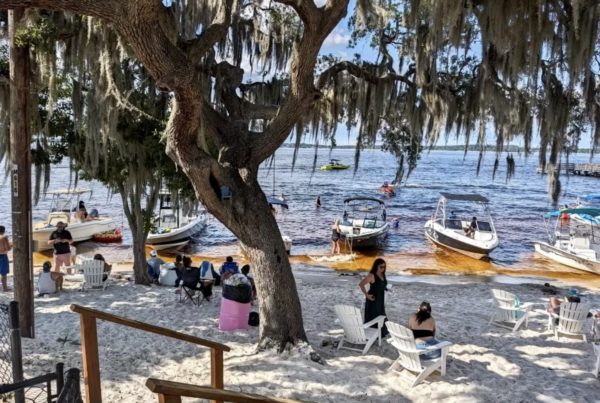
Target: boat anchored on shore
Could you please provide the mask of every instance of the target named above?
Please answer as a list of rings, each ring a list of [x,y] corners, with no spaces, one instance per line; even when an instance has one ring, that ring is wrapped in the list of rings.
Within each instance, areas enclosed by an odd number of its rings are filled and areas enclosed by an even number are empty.
[[[47,192],[47,194],[52,195],[49,214],[47,220],[42,222],[33,223],[32,233],[33,247],[33,251],[42,251],[51,249],[53,246],[48,244],[49,237],[56,229],[57,222],[63,222],[71,235],[74,242],[81,242],[93,239],[94,234],[104,232],[116,230],[116,224],[112,219],[98,216],[98,212],[94,209],[89,212],[89,218],[84,221],[75,218],[74,214],[78,211],[82,194],[91,193],[92,189],[78,188],[72,188],[70,189],[61,189]]]
[[[570,267],[600,275],[600,233],[598,225],[591,223],[582,223],[571,218],[577,215],[588,215],[592,217],[600,216],[600,209],[584,208],[566,209],[547,213],[543,215],[548,235],[548,242],[540,241],[533,242],[536,252],[552,260]],[[557,218],[553,229],[550,222],[552,218]]]
[[[482,196],[475,194],[459,194],[441,193],[435,215],[425,225],[425,236],[437,245],[476,259],[484,258],[497,247],[499,242],[488,205],[490,200]],[[462,220],[455,215],[453,211],[448,212],[447,201],[475,203],[483,208],[483,219],[469,222]],[[474,216],[472,209],[469,209],[468,216]]]
[[[351,249],[358,248],[374,247],[382,244],[386,239],[390,226],[387,220],[385,205],[381,200],[367,197],[357,197],[344,200],[344,211],[339,226],[343,237]]]

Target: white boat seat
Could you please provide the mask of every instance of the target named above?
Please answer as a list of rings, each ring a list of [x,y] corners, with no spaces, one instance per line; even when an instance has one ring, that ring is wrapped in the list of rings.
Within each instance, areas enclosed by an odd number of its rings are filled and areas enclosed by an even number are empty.
[[[354,219],[353,222],[353,227],[363,227],[364,221],[364,219]]]
[[[571,240],[571,248],[574,249],[579,249],[583,250],[586,249],[590,249],[590,239],[587,237],[572,237]]]

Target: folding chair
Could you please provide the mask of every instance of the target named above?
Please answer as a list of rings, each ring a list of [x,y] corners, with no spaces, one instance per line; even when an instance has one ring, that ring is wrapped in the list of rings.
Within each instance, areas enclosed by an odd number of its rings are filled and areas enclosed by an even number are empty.
[[[189,299],[194,305],[199,306],[201,305],[202,301],[200,297],[202,294],[200,290],[202,289],[188,287],[184,285],[181,286],[180,298],[179,302],[184,303]],[[198,294],[194,294],[192,293],[198,290]]]

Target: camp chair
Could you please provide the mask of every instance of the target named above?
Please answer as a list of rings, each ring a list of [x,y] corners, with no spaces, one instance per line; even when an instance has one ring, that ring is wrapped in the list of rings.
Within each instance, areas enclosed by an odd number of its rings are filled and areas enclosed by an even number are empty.
[[[381,347],[381,330],[386,318],[385,316],[379,316],[367,323],[363,323],[363,318],[360,309],[351,306],[341,305],[335,305],[334,309],[344,330],[344,334],[338,345],[338,350],[344,348],[349,350],[356,351],[366,354],[375,341],[379,339],[379,347]],[[343,347],[344,341],[351,344],[362,345],[366,346],[362,350],[348,347]],[[375,324],[379,326],[375,329],[370,327]]]
[[[529,315],[533,305],[532,303],[517,304],[518,299],[516,295],[502,290],[492,289],[491,291],[495,308],[495,312],[492,316],[489,324],[493,324],[497,326],[504,327],[510,329],[514,332],[518,330],[518,329],[524,321],[527,328]]]
[[[387,340],[392,346],[396,348],[399,354],[398,358],[388,369],[413,382],[411,387],[416,386],[436,370],[440,371],[441,376],[445,376],[446,368],[446,361],[449,348],[452,344],[451,342],[441,342],[424,350],[417,349],[415,339],[412,331],[405,327],[393,322],[388,321],[386,324],[391,337]],[[432,359],[421,359],[420,355],[436,350],[442,350],[440,357]],[[398,371],[393,368],[398,364],[403,367],[406,371]]]

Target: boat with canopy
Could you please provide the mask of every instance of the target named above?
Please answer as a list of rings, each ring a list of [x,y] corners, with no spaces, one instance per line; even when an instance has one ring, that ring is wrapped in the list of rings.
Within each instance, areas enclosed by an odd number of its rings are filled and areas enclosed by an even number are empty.
[[[576,205],[578,209],[587,208],[600,209],[600,194],[590,194],[588,195],[584,195],[578,196]],[[579,213],[581,214],[573,214],[571,218],[578,222],[590,225],[600,225],[600,216],[594,216],[587,214]]]
[[[573,209],[566,209],[545,213],[543,217],[548,236],[548,242],[540,241],[533,242],[536,252],[552,260],[570,267],[600,275],[600,235],[599,226],[593,223],[583,223],[572,218],[578,215],[588,215],[592,217],[600,217],[600,208],[577,208]]]
[[[459,194],[441,193],[436,212],[425,225],[425,236],[437,245],[476,259],[483,259],[498,246],[499,242],[489,208],[489,199],[477,194]],[[474,229],[470,231],[473,216],[478,216]],[[449,202],[457,207],[449,208]],[[472,208],[473,203],[477,208]],[[469,205],[468,209],[463,206]],[[464,216],[464,219],[459,216]]]
[[[342,217],[339,225],[342,237],[351,249],[356,248],[374,247],[380,245],[385,241],[390,226],[387,220],[385,204],[381,200],[367,197],[357,197],[355,198],[349,198],[344,200],[344,208]]]

